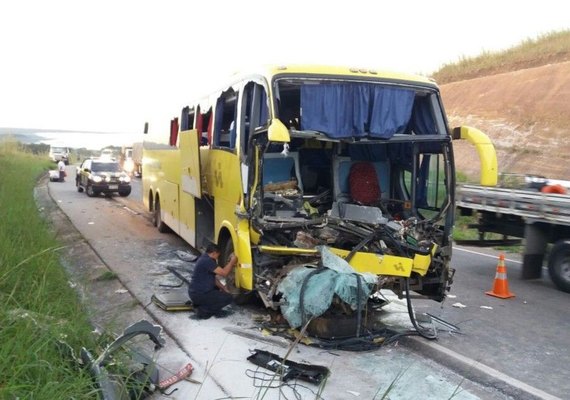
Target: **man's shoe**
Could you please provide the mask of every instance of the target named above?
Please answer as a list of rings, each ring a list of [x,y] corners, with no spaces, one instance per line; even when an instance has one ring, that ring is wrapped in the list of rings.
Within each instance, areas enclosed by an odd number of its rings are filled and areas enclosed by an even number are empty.
[[[202,320],[209,319],[213,314],[206,312],[200,311],[200,309],[196,309],[195,313],[190,315],[190,317],[189,318],[197,320]]]

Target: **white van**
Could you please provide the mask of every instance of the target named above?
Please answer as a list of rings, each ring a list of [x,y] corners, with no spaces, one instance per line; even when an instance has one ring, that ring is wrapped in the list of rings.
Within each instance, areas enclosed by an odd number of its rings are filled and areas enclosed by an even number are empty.
[[[61,159],[67,166],[69,163],[69,148],[68,148],[64,146],[52,146],[54,145],[50,146],[49,155],[50,159],[55,162],[59,162]]]

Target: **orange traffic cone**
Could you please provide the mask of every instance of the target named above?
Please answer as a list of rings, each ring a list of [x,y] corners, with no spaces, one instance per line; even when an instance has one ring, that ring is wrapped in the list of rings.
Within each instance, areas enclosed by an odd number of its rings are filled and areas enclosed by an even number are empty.
[[[487,291],[486,294],[492,296],[504,299],[515,297],[515,295],[509,291],[507,277],[507,272],[506,267],[504,261],[504,254],[500,254],[495,277],[494,282],[493,288],[491,291]]]

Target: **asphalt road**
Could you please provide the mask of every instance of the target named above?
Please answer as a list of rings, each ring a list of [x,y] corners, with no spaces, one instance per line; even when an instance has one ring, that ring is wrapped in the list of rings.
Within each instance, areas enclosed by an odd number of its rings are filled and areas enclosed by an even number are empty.
[[[333,355],[304,346],[299,348],[296,355],[302,359],[330,367],[333,372],[324,393],[326,399],[371,398],[378,389],[389,384],[399,371],[406,369],[399,386],[389,394],[391,399],[426,398],[449,398],[458,385],[464,391],[452,398],[489,398],[568,398],[570,387],[568,368],[570,357],[570,311],[568,305],[570,295],[556,290],[547,277],[537,281],[523,281],[519,279],[520,265],[514,256],[507,254],[508,277],[511,291],[516,294],[516,298],[505,300],[497,299],[483,294],[492,287],[497,262],[497,251],[486,251],[487,255],[478,253],[476,249],[455,248],[453,264],[457,271],[451,293],[456,298],[449,298],[442,304],[420,300],[414,302],[417,313],[427,312],[461,328],[460,333],[450,333],[442,325],[437,343],[420,339],[405,342],[406,346],[381,348],[371,353],[340,353]],[[52,197],[105,263],[118,274],[121,281],[141,303],[146,304],[162,283],[173,283],[173,278],[164,267],[171,265],[186,265],[176,257],[176,250],[191,250],[184,242],[172,234],[159,234],[151,225],[141,206],[140,179],[133,180],[133,193],[127,198],[89,198],[83,193],[77,193],[73,184],[74,170],[69,166],[67,183],[49,183]],[[148,309],[175,338],[201,369],[207,369],[209,362],[222,361],[243,369],[248,346],[263,347],[262,339],[244,341],[239,335],[227,335],[228,327],[237,327],[254,333],[252,317],[263,310],[239,310],[228,319],[189,321],[187,315],[162,312],[151,304]],[[247,388],[253,394],[251,380],[242,373],[210,370],[211,385],[204,385],[203,389],[230,395],[242,395]],[[409,324],[404,310],[396,300],[392,318]],[[270,352],[284,351],[278,345],[265,343]],[[453,303],[461,303],[467,307],[455,308]]]

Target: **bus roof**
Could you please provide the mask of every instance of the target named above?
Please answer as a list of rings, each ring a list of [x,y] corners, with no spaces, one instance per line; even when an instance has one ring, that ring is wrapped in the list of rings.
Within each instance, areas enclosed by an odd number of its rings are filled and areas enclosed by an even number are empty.
[[[275,76],[284,74],[299,75],[318,75],[320,76],[327,75],[339,77],[358,78],[395,80],[437,87],[437,84],[431,79],[424,76],[418,75],[395,72],[384,70],[368,68],[361,68],[341,66],[307,65],[284,65],[280,66],[268,66],[261,74],[270,80]]]

